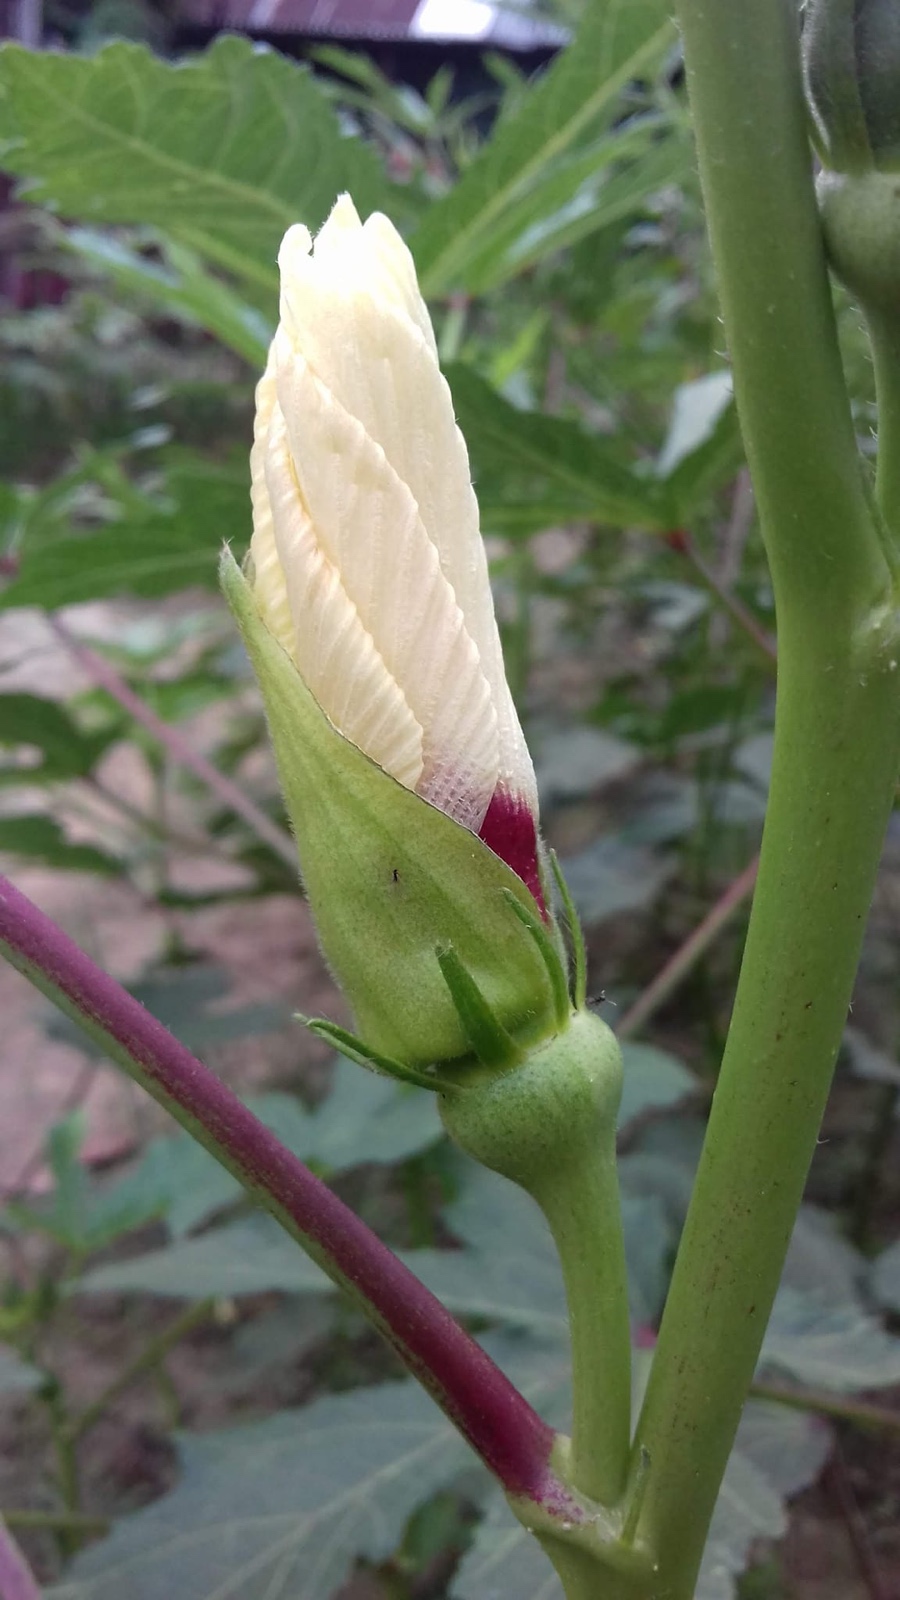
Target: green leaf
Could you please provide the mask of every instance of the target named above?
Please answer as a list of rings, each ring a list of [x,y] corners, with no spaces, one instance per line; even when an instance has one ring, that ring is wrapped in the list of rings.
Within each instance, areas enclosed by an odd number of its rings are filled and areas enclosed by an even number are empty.
[[[0,1347],[0,1395],[7,1396],[29,1394],[41,1386],[45,1380],[44,1375],[35,1368],[21,1360],[14,1352],[4,1347]]]
[[[450,1590],[451,1600],[485,1600],[489,1597],[513,1597],[517,1600],[563,1600],[560,1582],[540,1547],[515,1518],[505,1500],[492,1493],[470,1549],[463,1558]]]
[[[243,358],[254,368],[264,367],[273,328],[255,306],[249,305],[229,286],[205,268],[197,254],[186,247],[164,239],[153,243],[164,252],[164,260],[151,259],[113,236],[85,228],[74,228],[63,234],[63,242],[91,266],[110,276],[119,286],[193,326],[204,329]]]
[[[669,430],[656,463],[658,476],[670,477],[686,459],[693,455],[712,438],[721,419],[733,407],[733,381],[729,369],[710,373],[679,386],[674,395]]]
[[[878,1304],[888,1310],[900,1313],[900,1241],[882,1252],[872,1264],[870,1284],[872,1294]]]
[[[752,1546],[758,1538],[778,1538],[786,1532],[787,1520],[781,1495],[747,1457],[735,1450],[730,1458],[717,1501],[697,1582],[694,1600],[734,1600],[736,1593],[735,1580],[747,1567]]]
[[[634,772],[644,758],[638,747],[601,729],[582,724],[550,734],[539,741],[535,769],[542,809],[556,802],[578,799],[608,784],[619,781]]]
[[[674,864],[646,849],[630,845],[614,835],[604,835],[576,855],[562,858],[561,865],[577,909],[584,923],[593,927],[623,912],[645,911],[655,900],[674,869]]]
[[[536,1204],[512,1183],[475,1165],[466,1169],[466,1184],[460,1196],[444,1213],[445,1224],[467,1247],[460,1250],[417,1250],[405,1256],[412,1269],[453,1313],[527,1331],[540,1338],[566,1340],[567,1326],[561,1271],[549,1231]]]
[[[520,1329],[538,1338],[567,1340],[567,1323],[563,1285],[556,1250],[540,1210],[524,1192],[496,1174],[472,1166],[461,1195],[445,1212],[446,1225],[468,1248],[461,1250],[419,1250],[407,1253],[406,1260],[419,1277],[454,1313]],[[624,1195],[623,1211],[634,1319],[649,1323],[658,1314],[666,1282],[666,1267],[672,1239],[660,1204],[654,1197]]]
[[[693,1092],[698,1085],[694,1076],[676,1057],[656,1047],[624,1040],[621,1045],[624,1065],[624,1083],[618,1123],[620,1129],[647,1111],[665,1109],[675,1105]]]
[[[109,1186],[92,1180],[81,1158],[85,1127],[83,1114],[75,1113],[53,1126],[47,1142],[47,1157],[54,1179],[54,1187],[48,1195],[41,1195],[29,1201],[12,1199],[8,1202],[7,1213],[19,1228],[34,1229],[53,1238],[78,1255],[85,1256],[105,1248],[124,1234],[155,1219],[161,1209],[152,1194],[129,1191],[116,1184]]]
[[[670,525],[659,484],[650,477],[640,477],[623,462],[617,443],[586,434],[575,422],[516,409],[468,366],[454,363],[446,371],[460,425],[467,440],[484,523],[492,531],[524,534],[560,521],[586,519],[622,526],[633,524],[656,530]]]
[[[65,870],[91,872],[103,874],[119,874],[122,869],[120,861],[92,846],[69,843],[58,824],[50,817],[41,813],[0,818],[0,850],[22,857],[30,861]]]
[[[7,766],[0,756],[0,783],[48,783],[86,776],[115,735],[111,733],[91,734],[83,732],[65,709],[57,702],[24,692],[0,694],[0,751],[16,746],[32,746],[40,752],[41,763],[24,765],[14,760]]]
[[[121,1522],[111,1535],[77,1556],[63,1582],[46,1592],[53,1600],[219,1600],[322,1600],[335,1592],[358,1556],[377,1563],[395,1551],[411,1513],[473,1460],[462,1440],[420,1388],[411,1383],[389,1384],[322,1399],[301,1410],[284,1411],[262,1422],[180,1440],[182,1474],[173,1492]],[[494,1338],[485,1343],[521,1390],[553,1421],[564,1407],[567,1383],[564,1355],[558,1349]]]
[[[142,1207],[164,1219],[171,1234],[179,1238],[242,1198],[244,1191],[233,1176],[185,1131],[150,1140],[137,1166],[118,1180],[114,1189],[124,1207]],[[276,1096],[279,1101],[290,1097]]]
[[[839,1304],[786,1287],[779,1291],[762,1350],[761,1365],[780,1369],[809,1387],[850,1393],[900,1384],[900,1340],[887,1333],[878,1321],[859,1304],[848,1302]]]
[[[89,58],[6,46],[0,57],[0,160],[8,170],[30,179],[29,196],[72,218],[96,223],[144,223],[159,227],[209,261],[225,266],[262,290],[274,313],[278,287],[276,255],[283,232],[296,220],[318,228],[340,191],[350,189],[364,213],[381,203],[383,184],[376,156],[358,140],[343,136],[335,113],[308,70],[280,54],[257,47],[246,39],[225,35],[202,54],[170,65],[140,45],[116,41]]]
[[[388,1384],[319,1400],[302,1410],[283,1412],[260,1423],[181,1440],[182,1473],[176,1488],[162,1499],[124,1520],[108,1537],[76,1557],[64,1582],[47,1591],[53,1600],[185,1600],[324,1600],[342,1583],[359,1555],[376,1562],[390,1556],[414,1507],[467,1463],[466,1447],[424,1393],[413,1384]]]
[[[246,545],[250,531],[249,470],[244,459],[230,464],[212,462],[185,450],[169,454],[165,502],[157,507],[138,506],[132,513],[120,508],[116,521],[92,533],[77,533],[65,524],[25,539],[19,574],[0,594],[0,609],[34,604],[50,609],[106,596],[126,594],[155,598],[195,585],[214,585],[221,542],[233,539],[240,548]]]
[[[443,1136],[437,1105],[433,1096],[375,1076],[338,1057],[329,1095],[309,1118],[309,1142],[305,1150],[296,1152],[326,1171],[340,1171],[365,1163],[387,1164],[402,1161],[430,1147]]]
[[[247,1106],[301,1159],[330,1174],[364,1164],[387,1164],[407,1159],[434,1144],[443,1134],[434,1098],[369,1075],[339,1057],[336,1064],[330,1093],[314,1112],[310,1112],[291,1094],[273,1092],[247,1097]],[[177,1239],[243,1198],[244,1191],[234,1178],[186,1132],[151,1140],[139,1164],[108,1191],[107,1206],[118,1205],[123,1215],[162,1216]],[[266,1259],[275,1262],[276,1281],[266,1287],[279,1287],[285,1273],[294,1281],[296,1248],[280,1230],[271,1236],[282,1241],[280,1254],[270,1242]],[[239,1293],[228,1275],[216,1293]],[[190,1281],[185,1278],[184,1287],[192,1293]]]
[[[471,294],[490,293],[552,253],[572,245],[623,218],[633,216],[662,187],[678,182],[689,168],[690,149],[659,116],[649,115],[627,120],[611,132],[557,161],[551,161],[542,178],[505,208],[494,230],[471,252],[460,283]]]
[[[733,398],[730,372],[715,372],[683,385],[676,390],[670,429],[657,462],[657,473],[665,482],[672,506],[673,522],[686,522],[694,515],[701,501],[733,478],[744,459],[743,445]]]
[[[695,1600],[733,1600],[738,1591],[735,1579],[748,1567],[758,1538],[779,1538],[788,1528],[783,1501],[816,1481],[831,1450],[831,1435],[817,1417],[751,1401],[745,1411],[716,1506],[697,1584]]]
[[[453,190],[430,209],[412,241],[424,292],[430,296],[468,285],[469,264],[482,262],[492,238],[503,238],[505,218],[548,177],[581,140],[596,136],[611,121],[630,82],[654,73],[674,38],[674,28],[662,0],[591,0],[576,38],[532,90],[518,99],[513,113],[502,118],[493,136]],[[544,203],[548,211],[557,209],[552,195],[545,194]]]
[[[214,964],[199,963],[182,967],[161,968],[130,987],[130,992],[190,1050],[200,1054],[216,1045],[277,1030],[288,1020],[290,1013],[285,1005],[273,1002],[263,1002],[224,1009],[218,1004],[229,995],[231,979],[227,970]],[[70,1019],[54,1011],[47,1020],[46,1031],[53,1037],[77,1043],[79,1048],[102,1058],[104,1053],[98,1043],[85,1038],[83,1031]]]
[[[166,1298],[194,1300],[210,1297],[238,1297],[278,1291],[291,1294],[312,1292],[333,1293],[334,1287],[321,1271],[269,1216],[255,1215],[194,1238],[189,1238],[129,1260],[115,1262],[90,1270],[71,1286],[75,1293],[144,1293]]]
[[[799,1493],[817,1479],[829,1455],[833,1442],[830,1428],[826,1421],[811,1412],[796,1410],[777,1404],[752,1400],[746,1405],[737,1436],[737,1447],[781,1494],[790,1496]]]
[[[851,1070],[858,1077],[869,1081],[900,1087],[900,1065],[894,1055],[880,1049],[857,1028],[848,1026],[844,1031],[843,1043]]]
[[[792,1234],[782,1278],[782,1285],[804,1295],[819,1296],[831,1304],[859,1308],[861,1304],[861,1289],[866,1277],[867,1260],[850,1242],[843,1230],[839,1215],[805,1203],[799,1211]]]

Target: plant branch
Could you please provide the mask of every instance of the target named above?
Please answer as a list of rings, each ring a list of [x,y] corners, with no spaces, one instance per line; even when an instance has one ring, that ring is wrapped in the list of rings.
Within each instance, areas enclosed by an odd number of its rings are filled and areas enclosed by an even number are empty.
[[[853,1399],[848,1400],[825,1392],[793,1389],[781,1384],[760,1380],[753,1383],[750,1393],[754,1398],[808,1413],[814,1413],[847,1423],[864,1430],[880,1431],[900,1435],[900,1412]]]
[[[770,668],[776,662],[776,644],[749,610],[705,560],[692,537],[687,531],[680,529],[668,535],[667,541],[672,549],[685,556],[714,597],[765,658]]]
[[[110,1524],[109,1517],[75,1513],[64,1510],[18,1509],[0,1511],[0,1519],[10,1527],[18,1527],[23,1529],[60,1530],[77,1534],[100,1534],[108,1531]],[[0,1587],[0,1598],[4,1593]]]
[[[41,1592],[29,1566],[3,1521],[0,1519],[0,1600],[41,1600]]]
[[[841,367],[813,186],[799,59],[797,8],[791,0],[679,0],[703,187],[740,415],[772,575],[778,621],[778,688],[772,781],[758,876],[738,992],[695,1188],[674,1271],[637,1438],[633,1469],[645,1450],[650,1462],[637,1531],[656,1559],[666,1600],[690,1600],[707,1529],[762,1341],[819,1128],[846,1016],[896,775],[900,737],[896,623],[889,570],[866,494]]]
[[[209,1319],[215,1302],[208,1298],[190,1305],[165,1328],[146,1344],[128,1364],[91,1403],[68,1423],[65,1429],[66,1438],[74,1444],[99,1421],[110,1406],[141,1376],[159,1366],[169,1351],[191,1332]]]
[[[97,686],[103,689],[141,726],[162,745],[176,763],[186,768],[235,814],[283,861],[297,872],[297,856],[293,841],[243,790],[202,755],[183,734],[160,718],[125,681],[112,665],[74,636],[64,621],[57,614],[47,614],[48,625]]]
[[[548,1465],[554,1434],[487,1355],[422,1284],[333,1192],[276,1139],[223,1083],[5,878],[0,877],[0,952],[103,1046],[104,1050],[204,1145],[271,1213],[332,1280],[359,1305],[508,1491],[574,1515],[569,1495]]]
[[[643,1029],[651,1018],[671,997],[753,891],[758,871],[759,857],[755,856],[741,874],[733,881],[690,935],[684,941],[622,1017],[615,1031],[619,1038],[630,1038]]]

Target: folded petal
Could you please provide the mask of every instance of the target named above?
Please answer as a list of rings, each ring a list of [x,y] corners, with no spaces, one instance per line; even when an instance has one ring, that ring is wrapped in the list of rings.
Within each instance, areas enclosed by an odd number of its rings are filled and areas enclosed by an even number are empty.
[[[280,339],[290,345],[294,357],[302,356],[339,403],[356,417],[409,491],[474,642],[495,708],[498,745],[498,781],[538,813],[533,769],[506,681],[466,445],[455,421],[449,387],[439,369],[430,317],[420,294],[410,253],[389,221],[377,213],[362,224],[346,196],[338,202],[311,249],[307,230],[290,230],[281,250],[282,290]]]
[[[359,420],[344,409],[304,360],[276,346],[276,384],[300,496],[314,527],[322,553],[340,573],[341,584],[423,731],[423,771],[416,790],[477,832],[498,781],[497,718],[491,691],[453,591],[442,572],[435,547],[426,535],[414,498]]]

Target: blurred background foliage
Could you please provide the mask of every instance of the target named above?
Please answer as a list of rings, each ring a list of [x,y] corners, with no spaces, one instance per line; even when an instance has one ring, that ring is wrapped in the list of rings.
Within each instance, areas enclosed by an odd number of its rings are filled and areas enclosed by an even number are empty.
[[[338,1186],[491,1348],[547,1413],[565,1421],[565,1326],[556,1265],[531,1204],[446,1149],[432,1101],[316,1055],[290,1011],[337,1008],[305,921],[257,696],[214,585],[220,543],[246,548],[252,391],[277,315],[276,247],[287,224],[320,225],[339,191],[393,216],[413,249],[472,461],[512,682],[537,765],[546,836],[559,851],[588,934],[595,999],[626,1042],[622,1169],[640,1380],[646,1369],[729,1014],[766,799],[776,656],[771,593],[734,408],[702,221],[676,36],[661,0],[523,7],[575,35],[544,67],[484,48],[403,81],[378,54],[318,40],[301,61],[233,33],[177,58],[185,21],[135,0],[48,8],[47,29],[73,49],[0,52],[0,164],[16,188],[1,216],[5,310],[0,332],[0,853],[101,952],[104,907],[152,932],[125,965],[137,993],[188,1044],[227,1073],[286,1142]],[[544,1564],[432,1411],[319,1275],[189,1139],[135,1113],[115,1150],[93,1131],[97,1063],[71,1027],[41,1009],[27,1060],[10,1045],[5,1075],[39,1075],[42,1047],[68,1049],[72,1082],[34,1140],[25,1129],[3,1155],[2,1434],[14,1467],[0,1471],[0,1503],[58,1600],[375,1597],[538,1600],[556,1593]],[[705,1599],[888,1595],[899,1574],[900,1419],[897,934],[900,834],[892,829],[836,1093],[698,1592]],[[842,337],[861,441],[875,422],[869,360],[856,310],[840,302]]]

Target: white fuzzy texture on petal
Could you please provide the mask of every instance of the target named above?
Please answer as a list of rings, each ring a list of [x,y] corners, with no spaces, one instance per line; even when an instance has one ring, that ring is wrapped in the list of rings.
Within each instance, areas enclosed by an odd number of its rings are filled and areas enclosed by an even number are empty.
[[[296,661],[310,688],[336,725],[397,778],[476,831],[497,787],[518,795],[537,813],[533,771],[505,678],[466,447],[455,422],[449,389],[438,367],[434,335],[409,252],[390,222],[376,213],[363,226],[348,196],[341,199],[314,243],[300,225],[286,234],[279,256],[282,278],[281,320],[258,396],[254,473],[254,557],[256,594],[270,628]],[[358,714],[352,728],[338,678],[365,672],[380,675],[370,723]],[[409,729],[418,729],[420,768],[413,777]],[[338,625],[338,602],[355,620]]]

